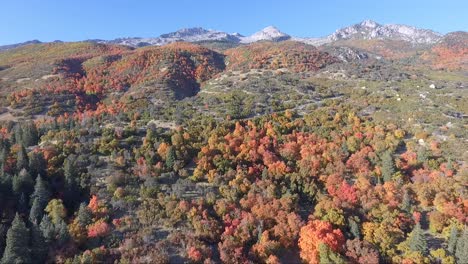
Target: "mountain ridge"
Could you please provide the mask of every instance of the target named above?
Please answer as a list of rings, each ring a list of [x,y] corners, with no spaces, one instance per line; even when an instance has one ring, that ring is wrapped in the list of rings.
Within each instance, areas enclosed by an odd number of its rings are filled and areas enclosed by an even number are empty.
[[[85,41],[109,44],[113,44],[124,45],[133,47],[152,46],[160,46],[176,42],[226,41],[232,43],[245,44],[260,41],[278,41],[293,40],[316,46],[319,46],[343,40],[356,39],[361,39],[366,40],[375,39],[386,40],[384,39],[399,40],[411,43],[413,45],[429,45],[434,44],[441,40],[444,36],[451,33],[441,34],[429,29],[424,29],[402,24],[381,24],[369,19],[359,23],[338,29],[334,32],[324,37],[295,37],[281,31],[276,26],[268,26],[261,30],[249,36],[244,36],[238,33],[227,33],[227,32],[199,27],[183,28],[173,32],[162,34],[158,37],[132,37],[118,38],[110,40],[96,39],[90,39]],[[0,51],[6,50],[29,44],[39,43],[40,41],[35,40],[21,43],[0,46]]]

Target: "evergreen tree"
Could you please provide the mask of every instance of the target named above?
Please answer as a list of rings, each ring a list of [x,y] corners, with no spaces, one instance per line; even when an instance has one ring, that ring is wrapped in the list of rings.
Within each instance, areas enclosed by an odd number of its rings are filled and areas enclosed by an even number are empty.
[[[46,259],[48,250],[48,246],[44,237],[39,227],[35,224],[34,223],[31,227],[31,253],[33,261],[33,263],[44,263]]]
[[[22,134],[23,136],[22,128],[19,123],[14,127],[14,141],[12,142],[18,143],[16,144],[22,143]]]
[[[9,197],[11,197],[12,191],[12,176],[6,173],[2,173],[1,175],[0,173],[0,205],[4,201]]]
[[[39,227],[47,243],[48,242],[49,243],[55,239],[55,229],[53,224],[50,218],[47,214],[45,214],[42,219]]]
[[[384,182],[387,182],[391,180],[393,175],[395,172],[395,168],[393,159],[391,154],[390,151],[387,151],[383,154],[382,159],[382,175]]]
[[[356,217],[353,217],[349,219],[349,223],[350,231],[354,238],[356,238],[360,239],[361,235],[359,227],[358,222],[355,218]]]
[[[427,162],[429,158],[429,154],[427,150],[426,151],[425,147],[420,147],[417,153],[417,158],[418,162],[422,163],[426,163]]]
[[[70,237],[68,227],[64,220],[60,218],[54,226],[57,240],[58,243],[62,244],[68,241]]]
[[[77,219],[79,224],[85,227],[92,223],[92,213],[89,208],[85,203],[81,203],[77,214]]]
[[[21,193],[18,202],[17,207],[17,211],[23,214],[27,213],[29,208],[26,196],[24,193]]]
[[[447,249],[449,253],[453,255],[455,252],[457,242],[458,238],[458,229],[454,226],[452,226],[450,233],[450,235],[447,242]]]
[[[166,166],[172,170],[173,167],[175,163],[176,159],[176,152],[173,146],[170,146],[166,155]]]
[[[421,228],[420,223],[417,223],[410,235],[409,240],[409,246],[412,251],[419,252],[424,255],[427,255],[428,251],[428,248],[426,239]]]
[[[72,157],[68,157],[64,162],[64,202],[67,208],[71,210],[75,209],[76,201],[80,200],[79,199],[80,193],[79,185],[77,181],[78,175],[76,168],[74,164],[74,160]]]
[[[232,94],[229,101],[227,105],[227,111],[231,118],[236,119],[241,118],[243,115],[243,98],[238,94]]]
[[[25,147],[21,144],[19,149],[17,155],[16,165],[17,171],[21,171],[22,169],[26,169],[26,171],[29,167],[29,161]]]
[[[337,253],[331,250],[326,244],[322,243],[319,246],[319,263],[322,264],[328,264],[332,263],[337,264],[345,264],[346,262],[342,256],[341,256]]]
[[[30,173],[35,176],[37,175],[46,176],[47,172],[47,163],[42,152],[32,152],[30,156],[29,163]]]
[[[38,133],[37,129],[35,125],[32,121],[28,121],[30,122],[23,123],[22,128],[22,141],[25,146],[32,146],[37,144],[38,142]]]
[[[33,201],[33,203],[30,212],[30,221],[33,223],[38,224],[41,219],[42,219],[44,212],[44,210],[47,205],[51,195],[44,180],[43,180],[41,176],[36,177],[36,183],[34,192],[31,196],[31,201]]]
[[[14,219],[10,228],[7,233],[6,245],[1,263],[3,264],[18,263],[31,263],[32,259],[28,245],[30,237],[29,232],[25,224],[17,214]]]
[[[24,169],[22,169],[19,174],[14,176],[13,178],[12,187],[14,194],[19,195],[23,193],[27,195],[31,194],[34,185],[34,181],[29,173]]]
[[[4,224],[0,223],[0,256],[3,256],[3,251],[5,247],[5,243],[7,230],[6,226]]]
[[[468,231],[465,227],[465,229],[463,233],[458,239],[456,245],[455,252],[455,256],[457,260],[457,263],[468,263]]]
[[[405,189],[404,192],[402,202],[401,209],[406,212],[409,213],[411,212],[411,198],[407,189]]]

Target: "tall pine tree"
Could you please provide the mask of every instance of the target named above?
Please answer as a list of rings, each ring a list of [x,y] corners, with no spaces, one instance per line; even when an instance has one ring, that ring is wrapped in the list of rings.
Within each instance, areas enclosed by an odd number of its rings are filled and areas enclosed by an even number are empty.
[[[29,166],[29,161],[25,147],[21,144],[20,143],[20,147],[17,153],[16,166],[16,168],[18,172],[24,169],[28,170]]]
[[[382,175],[384,182],[387,182],[391,180],[393,175],[395,172],[395,168],[393,159],[391,154],[390,151],[387,151],[383,154],[382,159]]]
[[[35,187],[34,192],[31,196],[32,205],[29,218],[32,223],[39,224],[39,222],[42,218],[44,214],[44,209],[45,209],[47,205],[51,195],[49,191],[46,182],[42,179],[41,175],[36,178],[36,183]]]
[[[462,234],[457,240],[455,252],[455,256],[457,260],[457,263],[468,263],[468,230],[465,228],[464,232]]]
[[[409,246],[412,251],[419,252],[424,255],[427,255],[428,251],[428,249],[427,242],[422,229],[421,228],[420,223],[417,223],[410,235],[409,240]]]
[[[29,231],[25,224],[17,213],[7,234],[6,245],[3,256],[1,262],[2,264],[19,263],[31,263],[32,261],[31,254],[28,243],[29,245],[30,236]]]
[[[38,225],[34,224],[31,227],[31,253],[33,260],[34,263],[45,263],[46,257],[47,257],[48,247],[46,240],[43,235]]]
[[[64,171],[64,203],[67,208],[71,211],[75,209],[80,196],[80,190],[78,182],[78,174],[75,165],[74,157],[70,156],[64,161],[63,169]]]
[[[30,156],[29,163],[30,172],[35,178],[37,175],[46,176],[47,168],[47,163],[42,152],[35,152],[33,151]]]

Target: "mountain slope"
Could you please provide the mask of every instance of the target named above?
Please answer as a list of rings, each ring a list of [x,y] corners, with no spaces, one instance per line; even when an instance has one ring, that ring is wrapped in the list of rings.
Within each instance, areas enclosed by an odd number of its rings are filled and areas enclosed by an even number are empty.
[[[451,69],[459,69],[468,70],[468,33],[459,31],[460,32],[453,32],[446,35],[435,45],[431,49],[424,52],[421,56],[422,60],[429,62],[434,68],[438,69],[442,68]]]
[[[225,52],[227,56],[227,70],[270,69],[287,69],[295,72],[314,71],[336,62],[338,60],[325,52],[322,52],[313,46],[298,42],[292,41],[278,42],[280,43],[270,42],[259,42],[248,45],[230,49]]]

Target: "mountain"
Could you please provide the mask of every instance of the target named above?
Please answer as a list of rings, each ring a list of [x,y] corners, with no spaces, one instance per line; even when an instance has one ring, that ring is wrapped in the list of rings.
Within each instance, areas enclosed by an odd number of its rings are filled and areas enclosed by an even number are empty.
[[[343,28],[338,30],[326,38],[331,42],[348,39],[363,39],[367,40],[372,39],[386,39],[407,41],[413,44],[433,44],[441,39],[442,35],[431,30],[425,29],[421,29],[414,27],[405,25],[395,24],[382,25],[370,20],[365,20],[358,24]]]
[[[410,44],[414,46],[429,45],[435,44],[443,38],[443,35],[428,29],[422,29],[411,26],[398,24],[389,24],[383,25],[371,20],[365,20],[359,23],[339,29],[327,36],[315,38],[305,37],[297,37],[291,36],[281,31],[277,28],[273,26],[269,26],[249,36],[244,36],[238,33],[231,33],[198,27],[180,29],[174,32],[163,34],[158,37],[143,38],[139,37],[119,38],[112,40],[93,39],[86,41],[97,43],[124,45],[133,47],[154,46],[160,46],[176,42],[197,42],[225,43],[231,45],[235,45],[251,43],[259,41],[273,41],[275,42],[289,40],[293,40],[316,46],[331,44],[342,41],[353,40],[379,40],[402,41]],[[22,46],[24,45],[42,43],[36,40],[10,45],[0,46],[0,51]]]
[[[280,31],[280,30],[273,26],[268,26],[262,30],[253,34],[253,35],[246,37],[241,38],[241,42],[244,43],[250,43],[264,40],[273,41],[282,41],[287,40],[291,38],[292,37],[288,35]]]
[[[238,33],[230,33],[214,30],[209,30],[199,27],[181,29],[177,31],[161,35],[155,38],[122,38],[109,41],[99,40],[96,42],[103,43],[107,43],[125,45],[135,47],[149,46],[152,45],[159,46],[177,42],[195,42],[220,41],[234,43],[250,43],[263,40],[274,41],[282,41],[290,39],[291,37],[273,26],[268,26],[262,30],[246,37]]]
[[[37,40],[30,40],[32,41],[28,41],[20,43],[19,43],[8,45],[6,45],[0,46],[0,51],[5,51],[7,50],[16,48],[21,47],[27,45],[34,44],[38,44],[42,43],[41,41]]]
[[[466,32],[459,31],[447,34],[436,44],[429,49],[424,52],[421,56],[422,59],[430,64],[433,68],[440,69],[459,69],[468,70],[468,33]]]
[[[97,41],[103,43],[107,43],[125,45],[134,47],[151,46],[160,46],[176,42],[189,42],[212,41],[224,41],[236,43],[240,42],[242,35],[237,33],[231,34],[224,32],[214,30],[210,30],[204,29],[200,27],[196,27],[192,28],[185,28],[171,33],[163,34],[158,37],[154,38],[121,38],[113,40],[108,41],[102,40]]]

